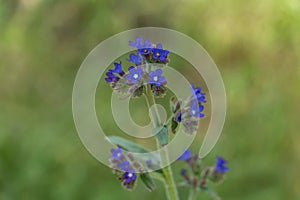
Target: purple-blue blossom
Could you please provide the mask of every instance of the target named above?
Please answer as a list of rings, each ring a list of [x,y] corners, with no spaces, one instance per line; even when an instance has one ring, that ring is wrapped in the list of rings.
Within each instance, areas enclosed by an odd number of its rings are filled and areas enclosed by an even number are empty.
[[[116,82],[118,79],[112,72],[108,71],[107,73],[106,71],[106,76],[105,81],[108,83],[112,82]]]
[[[141,64],[142,60],[142,58],[138,53],[137,55],[133,53],[132,52],[129,56],[129,59],[126,61],[132,62],[136,65],[137,65]]]
[[[185,160],[186,161],[190,159],[191,157],[191,151],[187,149],[183,152],[183,154],[176,160]]]
[[[214,171],[222,174],[226,172],[226,170],[227,172],[229,168],[226,166],[224,166],[228,163],[227,162],[224,158],[220,157],[218,157],[217,156],[216,161],[214,168]]]
[[[129,162],[128,161],[124,159],[125,160],[123,160],[117,164],[117,167],[122,171],[130,172],[134,172],[134,171],[131,167]]]
[[[200,118],[204,117],[204,114],[201,112],[204,110],[204,106],[200,104],[198,104],[198,102],[194,100],[192,103],[191,107],[190,108],[190,115],[198,118],[200,117]]]
[[[168,50],[164,50],[159,48],[153,48],[152,51],[152,59],[156,61],[158,61],[164,63],[168,60],[167,59],[169,52]]]
[[[123,183],[125,185],[129,185],[137,179],[135,178],[137,178],[135,173],[129,172],[125,172],[120,178],[120,179]]]
[[[140,79],[141,81],[143,71],[141,67],[137,67],[137,68],[132,67],[130,68],[129,69],[129,74],[128,74],[124,77],[129,81],[131,82],[129,83],[135,83],[139,81]]]
[[[151,52],[152,46],[152,45],[149,40],[145,40],[143,44],[143,42],[142,38],[138,37],[136,37],[135,41],[129,41],[129,45],[138,49],[138,53],[143,55],[147,55]]]
[[[197,98],[198,103],[206,103],[205,95],[206,94],[201,92],[201,88],[199,87],[194,87],[194,86],[192,83],[190,86],[192,95],[196,100]]]
[[[165,77],[160,74],[162,74],[162,70],[160,69],[155,70],[157,71],[150,71],[149,74],[149,78],[148,82],[149,84],[153,84],[157,86],[164,85],[162,84],[166,83],[166,79]]]
[[[117,149],[111,149],[111,154],[110,159],[119,160],[123,155],[122,156],[122,151],[120,147],[121,146],[117,146]]]
[[[142,42],[143,42],[142,38],[138,37],[137,38],[136,36],[135,41],[129,41],[129,45],[136,48],[141,48],[142,46]]]
[[[119,76],[123,76],[124,74],[124,72],[122,68],[122,64],[121,62],[117,63],[119,62],[114,62],[114,64],[115,68],[113,69],[108,70],[106,74],[107,77],[105,79],[107,83],[114,82],[118,81],[119,80]]]

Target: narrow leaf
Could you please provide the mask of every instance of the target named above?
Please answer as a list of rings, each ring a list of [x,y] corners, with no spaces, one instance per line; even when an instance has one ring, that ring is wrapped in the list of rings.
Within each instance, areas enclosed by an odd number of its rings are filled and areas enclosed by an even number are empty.
[[[122,148],[128,151],[138,153],[147,153],[151,151],[135,143],[123,138],[116,136],[110,136],[106,138],[111,142],[116,145],[118,145]]]
[[[140,174],[140,177],[142,181],[148,190],[149,189],[151,191],[153,191],[155,189],[155,185],[153,180],[149,174],[150,173],[142,173],[144,174]]]

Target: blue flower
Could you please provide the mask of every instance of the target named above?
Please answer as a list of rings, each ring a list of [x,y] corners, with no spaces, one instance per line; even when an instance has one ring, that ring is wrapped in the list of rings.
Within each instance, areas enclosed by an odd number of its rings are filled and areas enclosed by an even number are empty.
[[[139,55],[137,55],[133,53],[132,52],[129,56],[129,59],[126,59],[130,62],[132,62],[136,65],[137,65],[141,64],[142,60],[141,56]]]
[[[106,76],[105,80],[107,83],[113,82],[116,82],[118,79],[112,72],[108,71],[106,74],[107,78]]]
[[[142,38],[138,37],[136,37],[135,41],[129,41],[129,45],[138,49],[139,47],[140,49],[143,45],[142,44],[142,40],[143,42]]]
[[[144,46],[143,44],[139,49],[138,47],[138,53],[143,54],[141,55],[146,55],[150,54],[150,53],[152,49],[152,45],[149,40],[145,40],[144,42]]]
[[[129,81],[131,82],[129,83],[135,83],[139,81],[142,77],[142,73],[143,71],[141,67],[137,67],[137,68],[130,67],[129,70],[129,74],[126,75],[126,79]]]
[[[152,45],[149,40],[145,40],[143,45],[143,41],[142,38],[138,37],[136,37],[135,41],[129,41],[129,45],[138,49],[138,53],[143,55],[147,55],[151,52],[152,46]]]
[[[105,79],[107,83],[111,82],[115,82],[119,80],[119,77],[115,75],[118,74],[120,76],[124,75],[124,72],[122,68],[122,63],[114,62],[114,64],[115,68],[113,69],[108,70],[108,72],[106,74],[107,77]]]
[[[176,160],[185,160],[186,161],[190,159],[191,157],[191,151],[187,149],[183,152],[183,154]]]
[[[190,86],[192,94],[193,97],[197,99],[198,103],[206,103],[205,94],[206,93],[201,93],[201,88],[199,87],[194,87],[192,83]]]
[[[167,57],[169,53],[169,51],[168,50],[164,50],[159,48],[153,48],[152,51],[152,59],[156,61],[158,61],[164,63],[167,61]]]
[[[179,123],[182,121],[182,114],[180,111],[175,117],[175,121]]]
[[[128,185],[135,181],[136,179],[137,178],[135,173],[131,172],[126,172],[121,176],[120,180],[122,180],[124,185]]]
[[[117,166],[120,170],[128,172],[134,172],[134,171],[131,167],[129,162],[126,160],[122,160],[121,162],[117,164]]]
[[[162,70],[161,69],[157,69],[155,72],[151,71],[149,73],[149,78],[148,82],[149,84],[153,84],[157,86],[159,86],[167,82],[166,81],[166,80],[164,76],[161,76],[162,72]]]
[[[117,149],[111,149],[112,156],[111,154],[110,159],[119,160],[123,155],[122,156],[122,151],[120,147],[121,146],[117,146]]]
[[[197,101],[193,101],[191,106],[190,109],[190,115],[198,118],[199,117],[201,118],[205,116],[203,115],[205,114],[201,113],[204,109],[204,106],[200,104],[199,105]]]
[[[222,174],[226,172],[229,168],[226,166],[224,165],[228,162],[226,160],[221,157],[217,157],[216,159],[215,168],[214,166],[214,171]]]
[[[122,64],[120,60],[120,63],[116,62],[114,62],[115,69],[111,70],[113,69],[109,70],[110,71],[114,73],[122,74],[123,70],[122,68]]]

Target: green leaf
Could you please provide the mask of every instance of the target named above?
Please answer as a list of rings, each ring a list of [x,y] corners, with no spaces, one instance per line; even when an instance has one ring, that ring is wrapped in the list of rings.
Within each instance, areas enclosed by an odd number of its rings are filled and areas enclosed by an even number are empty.
[[[123,138],[116,136],[111,136],[107,137],[109,141],[116,145],[118,145],[125,150],[132,152],[139,153],[146,153],[151,152],[151,151],[135,143]]]
[[[165,177],[162,170],[160,169],[161,170],[157,170],[150,173],[150,176],[154,179],[164,182],[165,181]]]
[[[153,180],[149,174],[150,173],[142,173],[144,174],[140,174],[140,177],[142,181],[148,190],[149,189],[151,191],[153,191],[155,189],[155,185]]]
[[[168,134],[168,130],[167,126],[161,126],[159,127],[158,127],[153,130],[153,134],[155,135],[157,139],[160,143],[163,146],[167,144],[168,144],[168,139],[169,141]]]

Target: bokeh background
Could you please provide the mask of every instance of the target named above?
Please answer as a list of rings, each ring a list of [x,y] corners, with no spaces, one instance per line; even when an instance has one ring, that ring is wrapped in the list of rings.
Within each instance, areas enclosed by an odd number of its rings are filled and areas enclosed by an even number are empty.
[[[76,73],[81,63],[90,51],[100,42],[110,36],[128,29],[147,26],[156,26],[169,28],[185,33],[203,45],[217,64],[224,79],[228,101],[227,118],[223,133],[214,149],[205,160],[209,165],[213,163],[216,155],[221,155],[228,159],[230,169],[224,183],[214,188],[223,199],[238,200],[265,200],[300,199],[300,145],[299,124],[300,98],[300,0],[258,0],[246,1],[230,0],[226,1],[208,0],[139,1],[133,0],[122,1],[110,0],[93,1],[30,0],[0,0],[0,200],[77,199],[113,200],[126,199],[165,199],[163,184],[157,183],[157,190],[150,193],[139,184],[135,192],[124,191],[110,169],[102,165],[90,155],[81,143],[74,126],[71,108],[72,88]],[[104,95],[109,95],[110,90],[106,88]],[[181,190],[182,200],[186,191]],[[197,144],[193,144],[193,149],[197,151]],[[174,166],[176,175],[179,167]],[[202,199],[210,199],[204,195]]]

